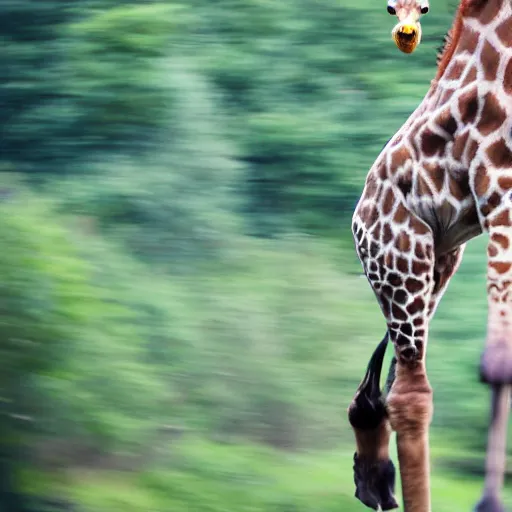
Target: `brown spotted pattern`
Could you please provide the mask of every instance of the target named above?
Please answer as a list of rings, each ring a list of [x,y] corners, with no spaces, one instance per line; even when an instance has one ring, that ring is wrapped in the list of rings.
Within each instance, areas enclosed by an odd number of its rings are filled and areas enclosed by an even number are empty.
[[[512,45],[512,34],[504,35],[511,18],[511,3],[498,0],[482,0],[477,3],[465,2],[465,17],[460,19],[459,40],[443,75],[433,83],[422,104],[386,146],[369,173],[364,191],[353,217],[353,229],[358,255],[384,314],[398,354],[404,362],[409,359],[416,360],[423,357],[429,319],[439,300],[438,295],[458,266],[465,242],[487,229],[486,218],[499,204],[512,186]]]
[[[438,72],[424,100],[382,151],[368,174],[364,190],[353,215],[352,226],[356,249],[365,273],[385,317],[397,360],[395,381],[387,397],[388,422],[396,432],[405,512],[431,512],[428,458],[428,431],[432,408],[432,395],[425,368],[425,360],[429,323],[452,277],[460,266],[466,242],[486,230],[489,234],[488,268],[489,323],[482,375],[488,382],[512,384],[512,8],[512,0],[461,0],[448,43],[439,61]],[[491,445],[485,482],[488,496],[498,497],[501,484],[499,462]],[[495,439],[499,447],[501,432]],[[386,445],[380,452],[388,454]]]

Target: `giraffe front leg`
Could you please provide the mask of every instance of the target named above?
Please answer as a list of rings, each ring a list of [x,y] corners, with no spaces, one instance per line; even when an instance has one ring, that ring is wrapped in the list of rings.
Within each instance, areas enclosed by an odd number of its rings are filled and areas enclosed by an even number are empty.
[[[465,244],[449,252],[436,256],[431,266],[428,249],[416,251],[416,256],[425,254],[425,258],[412,263],[410,268],[417,270],[413,288],[410,281],[405,279],[405,288],[409,293],[405,309],[407,314],[400,322],[392,321],[391,325],[395,327],[393,338],[395,343],[395,375],[388,394],[387,407],[392,426],[397,433],[398,451],[405,512],[430,512],[430,499],[429,476],[430,472],[428,432],[433,410],[432,391],[428,380],[425,364],[428,325],[436,310],[453,276],[460,266],[465,248]],[[390,316],[393,317],[393,302],[391,301]],[[394,316],[400,316],[397,309]]]
[[[486,475],[483,495],[475,510],[479,512],[503,512],[504,510],[500,495],[503,484],[505,469],[507,427],[509,418],[512,377],[512,297],[511,293],[512,275],[512,230],[509,205],[502,205],[487,220],[490,238],[488,248],[488,324],[486,345],[481,359],[480,372],[482,380],[490,385],[492,400],[486,459]]]
[[[507,209],[489,219],[488,269],[487,282],[488,304],[488,321],[486,345],[482,357],[480,367],[480,374],[483,381],[491,385],[512,384],[512,291],[510,287],[512,283],[512,231],[510,213]]]
[[[373,354],[366,373],[349,408],[349,418],[356,436],[357,451],[354,457],[354,476],[356,487],[356,497],[366,505],[375,509],[380,504],[383,511],[399,507],[394,497],[395,481],[395,469],[389,457],[389,441],[390,427],[387,413],[382,405],[385,399],[379,388],[380,373],[389,334],[387,334]],[[432,318],[453,276],[457,271],[462,261],[465,245],[436,258],[434,269],[434,285],[428,308],[428,320]],[[394,356],[386,379],[385,394],[389,394],[396,377],[397,358]]]
[[[430,472],[429,431],[433,409],[433,393],[427,377],[425,362],[429,317],[428,312],[432,286],[431,270],[433,266],[423,274],[405,278],[405,287],[408,293],[403,307],[395,303],[394,298],[390,302],[389,320],[391,337],[394,343],[396,360],[395,377],[386,401],[387,409],[391,427],[397,433],[397,447],[402,485],[404,508],[406,512],[431,512],[430,491]],[[407,290],[407,282],[415,282],[414,290]]]
[[[430,228],[399,205],[400,211],[397,217],[401,222],[389,229],[378,225],[370,231],[363,223],[356,225],[355,233],[358,250],[369,281],[376,295],[387,322],[389,335],[394,344],[396,357],[395,378],[386,401],[388,423],[396,433],[405,512],[430,512],[429,457],[428,433],[432,414],[432,391],[428,382],[425,366],[425,357],[429,312],[433,308],[432,295],[435,285],[435,268],[433,238]],[[379,240],[374,239],[376,233],[380,234]]]
[[[396,376],[387,401],[388,412],[392,429],[396,431],[399,466],[401,477],[404,508],[405,512],[431,512],[430,489],[430,469],[429,430],[433,409],[432,390],[429,383],[422,352],[418,351],[403,361],[399,358],[396,367]]]
[[[389,337],[387,333],[379,344],[370,359],[366,373],[358,388],[355,396],[348,410],[349,419],[355,434],[357,450],[354,456],[354,480],[356,487],[355,495],[363,504],[372,509],[390,510],[399,507],[394,497],[395,479],[395,468],[389,457],[389,441],[391,432],[382,394],[380,388],[380,378],[383,361]]]
[[[505,468],[506,446],[507,426],[509,414],[511,389],[510,386],[498,386],[492,386],[492,399],[490,425],[488,435],[487,457],[486,464],[486,475],[483,495],[481,499],[475,507],[475,512],[505,512],[500,493],[503,483]]]

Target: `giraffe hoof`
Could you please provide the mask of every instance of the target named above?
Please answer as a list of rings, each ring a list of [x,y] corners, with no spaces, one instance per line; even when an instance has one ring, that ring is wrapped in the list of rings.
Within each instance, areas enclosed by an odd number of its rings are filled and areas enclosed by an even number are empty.
[[[354,481],[356,486],[355,497],[369,508],[376,510],[380,509],[384,511],[395,509],[398,505],[394,496],[395,478],[395,469],[391,460],[379,461],[370,461],[360,458],[356,453],[354,456]]]
[[[487,346],[482,356],[480,364],[480,378],[482,382],[492,385],[512,384],[512,349],[506,342],[498,342],[494,344]]]
[[[505,512],[505,508],[498,497],[494,495],[487,495],[482,498],[479,502],[474,509],[474,512]]]

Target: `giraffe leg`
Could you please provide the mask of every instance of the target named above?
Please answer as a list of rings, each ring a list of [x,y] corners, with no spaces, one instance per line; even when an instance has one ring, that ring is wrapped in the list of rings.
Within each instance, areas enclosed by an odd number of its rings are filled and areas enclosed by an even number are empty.
[[[396,376],[387,400],[387,407],[392,429],[396,431],[399,466],[402,482],[402,491],[405,512],[431,512],[430,497],[430,474],[429,429],[433,411],[432,390],[428,380],[423,352],[419,351],[407,356],[407,360],[397,358],[396,371]]]
[[[500,512],[504,511],[500,496],[504,480],[506,449],[507,426],[509,417],[512,376],[512,296],[509,291],[512,280],[512,226],[509,207],[505,206],[497,209],[487,221],[490,238],[488,249],[488,324],[486,345],[481,359],[480,372],[482,380],[490,385],[492,397],[491,412],[486,459],[486,474],[483,495],[475,510],[479,512]]]
[[[429,383],[425,365],[428,326],[445,292],[452,277],[459,268],[465,249],[465,244],[449,252],[435,257],[429,266],[428,250],[425,246],[424,251],[416,249],[416,255],[426,255],[421,265],[412,263],[411,268],[424,269],[424,279],[417,273],[409,278],[405,276],[405,289],[412,278],[416,285],[417,292],[408,298],[405,309],[408,315],[401,315],[401,321],[396,321],[400,314],[394,302],[399,295],[395,293],[391,302],[389,323],[395,346],[394,379],[388,379],[390,386],[386,402],[390,424],[397,434],[397,444],[405,512],[430,512],[430,483],[429,430],[433,409],[432,390]],[[424,283],[423,288],[419,286],[420,280]]]
[[[355,496],[368,507],[374,509],[389,510],[399,507],[394,497],[395,477],[395,468],[389,457],[389,447],[390,429],[382,394],[380,388],[380,379],[383,361],[389,337],[387,333],[374,352],[369,362],[366,373],[358,388],[355,396],[348,410],[350,422],[355,433],[357,449],[354,455],[354,479],[356,487]]]
[[[506,210],[489,221],[489,229],[490,239],[488,247],[488,274],[487,278],[488,304],[488,321],[486,347],[482,356],[480,367],[480,374],[483,381],[491,385],[512,384],[512,296],[509,291],[512,280],[512,226],[508,225],[511,221],[509,211]]]
[[[372,235],[355,214],[353,226],[357,249],[368,279],[376,295],[388,325],[388,331],[395,347],[395,356],[386,387],[391,388],[387,398],[387,416],[380,425],[386,428],[368,430],[363,444],[360,440],[363,434],[355,429],[359,447],[356,457],[371,447],[373,451],[370,460],[388,460],[389,426],[396,430],[405,512],[430,512],[429,465],[428,433],[432,412],[432,392],[427,378],[424,361],[428,324],[452,276],[458,268],[463,254],[464,246],[435,259],[432,233],[428,227],[404,209],[397,211],[402,221],[401,230],[395,234],[394,242],[384,248],[373,242]],[[376,508],[374,499],[368,506]],[[403,253],[403,247],[409,247],[409,252]]]
[[[395,468],[389,457],[389,421],[386,411],[382,409],[382,404],[385,399],[384,395],[388,395],[395,380],[397,360],[396,355],[392,359],[385,385],[385,394],[381,393],[379,385],[382,365],[389,334],[386,334],[370,359],[367,372],[358,389],[349,410],[349,418],[355,433],[358,450],[354,456],[354,466],[356,489],[356,496],[369,507],[376,509],[379,503],[383,511],[398,507],[394,498]],[[465,248],[464,244],[454,250],[436,258],[433,272],[434,285],[428,306],[428,319],[432,318],[448,286],[450,280],[459,268]]]
[[[492,397],[490,425],[488,435],[487,457],[486,464],[486,478],[484,486],[483,496],[475,508],[475,512],[506,512],[500,497],[500,493],[503,483],[505,468],[506,446],[507,426],[509,414],[510,402],[510,386],[493,385],[492,388]]]

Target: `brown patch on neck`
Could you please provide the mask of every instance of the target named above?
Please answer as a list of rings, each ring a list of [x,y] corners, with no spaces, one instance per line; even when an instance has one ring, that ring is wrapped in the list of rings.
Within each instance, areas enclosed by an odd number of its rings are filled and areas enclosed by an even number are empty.
[[[502,138],[496,142],[489,147],[487,151],[488,156],[495,167],[502,168],[507,168],[512,160],[512,152],[507,145],[505,140]]]
[[[512,58],[511,58],[508,63],[505,72],[505,74],[503,86],[505,91],[508,95],[512,95]]]
[[[498,37],[503,44],[508,47],[512,47],[512,18],[509,18],[499,25],[496,31]]]
[[[423,165],[424,170],[427,174],[429,178],[431,183],[435,186],[435,193],[440,193],[443,187],[444,183],[445,175],[444,170],[440,164],[436,162],[437,163],[428,162],[424,162]]]
[[[467,4],[464,15],[469,18],[477,18],[484,25],[489,24],[498,14],[502,8],[505,0],[469,0]]]
[[[439,105],[443,105],[447,103],[452,97],[455,91],[455,89],[446,89],[441,95],[439,103]]]
[[[467,147],[466,145],[465,158],[466,162],[471,162],[474,158],[475,157],[478,150],[479,145],[477,141],[475,139],[471,138],[468,142]]]
[[[460,52],[466,51],[473,54],[478,44],[480,35],[472,29],[468,28],[460,37],[458,48]]]
[[[486,25],[496,18],[503,7],[505,2],[511,0],[461,0],[459,7],[456,13],[453,25],[449,32],[449,36],[443,52],[439,59],[438,69],[435,80],[439,80],[445,72],[459,44],[461,50],[466,49],[472,53],[475,49],[479,35],[467,28],[463,33],[464,22],[464,18],[477,18],[484,25]],[[512,19],[508,18],[497,28],[497,35],[506,47],[512,46]]]
[[[500,57],[499,52],[488,42],[490,41],[485,41],[481,56],[481,60],[484,66],[483,65],[484,76],[486,80],[490,81],[494,81],[497,76],[498,67],[500,62]]]
[[[462,74],[466,67],[466,63],[461,61],[455,61],[448,69],[446,79],[449,80],[455,80],[461,77]]]
[[[393,220],[396,224],[404,224],[408,219],[408,213],[406,209],[403,205],[402,203],[399,203],[397,207],[394,215]]]
[[[447,106],[439,113],[434,122],[443,130],[450,136],[454,135],[458,127],[457,122],[452,114],[449,106]]]
[[[495,94],[488,92],[484,99],[484,103],[480,119],[477,125],[477,129],[481,132],[482,135],[486,136],[495,131],[504,123],[507,117],[507,114],[505,110],[500,104]]]
[[[485,166],[481,164],[477,169],[475,173],[474,186],[475,192],[478,198],[482,198],[487,192],[489,188],[490,182],[490,178],[488,174]]]
[[[466,76],[461,85],[461,87],[465,87],[476,80],[477,78],[477,70],[474,66],[467,72]]]
[[[512,190],[512,176],[503,175],[498,178],[498,184],[502,191],[508,191]]]
[[[391,162],[391,166],[394,171],[398,170],[398,169],[406,164],[406,162],[412,159],[412,155],[405,145],[403,145],[392,153]]]
[[[418,174],[414,185],[414,193],[416,197],[428,196],[432,196],[433,192],[428,181],[424,178],[422,174]]]
[[[467,144],[468,139],[469,135],[469,129],[464,132],[459,134],[455,139],[454,144],[452,150],[452,155],[455,160],[462,162],[462,157]]]
[[[385,192],[384,195],[382,202],[382,212],[384,215],[388,215],[391,213],[395,203],[395,198],[393,193],[390,187],[388,187]]]
[[[421,136],[421,149],[424,155],[429,156],[433,156],[437,154],[443,154],[447,143],[447,139],[438,134],[434,132],[429,128],[426,128],[423,132]]]
[[[450,192],[453,197],[459,201],[461,201],[466,198],[471,194],[471,190],[467,181],[463,179],[449,179],[449,186]]]
[[[462,122],[466,125],[475,121],[477,115],[478,109],[478,90],[476,86],[473,87],[459,96],[459,110]]]

